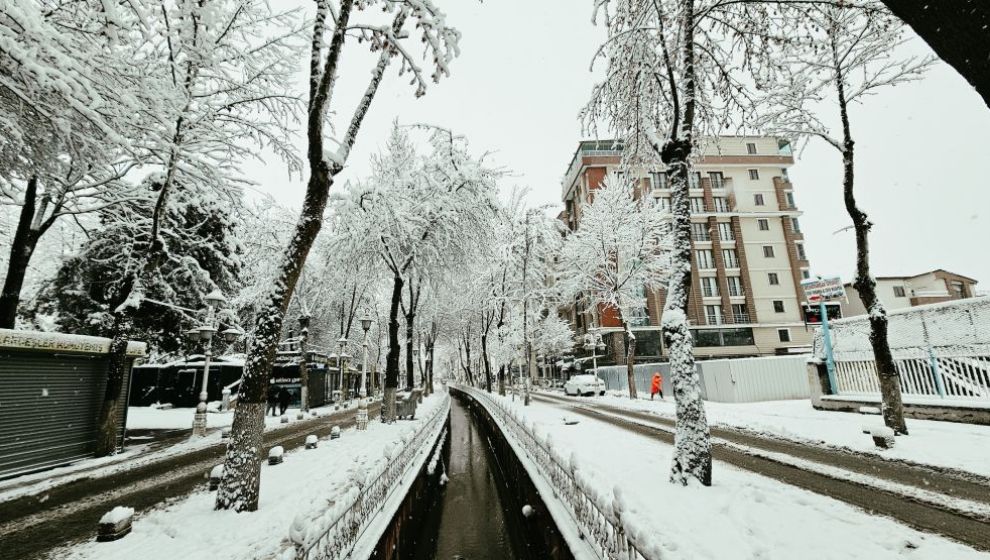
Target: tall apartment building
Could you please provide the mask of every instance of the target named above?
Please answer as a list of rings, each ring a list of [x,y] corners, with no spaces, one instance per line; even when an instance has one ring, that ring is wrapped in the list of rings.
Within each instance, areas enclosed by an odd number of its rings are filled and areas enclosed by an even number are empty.
[[[747,137],[731,136],[711,141],[690,175],[693,238],[692,283],[688,312],[697,357],[772,355],[806,350],[812,341],[812,327],[807,327],[802,315],[800,280],[809,277],[809,265],[805,251],[793,189],[786,172],[793,163],[789,142],[773,137]],[[562,185],[562,199],[565,207],[559,218],[572,230],[580,226],[582,210],[608,173],[619,168],[622,147],[611,141],[584,141],[579,144]],[[659,336],[660,315],[665,301],[665,288],[648,293],[645,314],[637,326],[637,355],[644,359],[667,355]],[[644,174],[636,183],[639,196],[651,196],[668,208],[671,194],[661,168]],[[614,310],[600,309],[597,319],[572,308],[564,311],[580,334],[597,320],[606,332],[622,328]],[[614,336],[610,344],[621,354],[621,337]]]

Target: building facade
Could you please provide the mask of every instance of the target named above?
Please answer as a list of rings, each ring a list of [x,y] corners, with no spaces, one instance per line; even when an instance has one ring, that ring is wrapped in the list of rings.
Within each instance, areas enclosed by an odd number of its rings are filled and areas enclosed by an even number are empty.
[[[928,304],[975,297],[977,280],[942,269],[938,269],[912,276],[897,276],[877,277],[877,294],[880,301],[888,311]],[[847,317],[868,313],[857,290],[848,282],[845,286],[848,301],[842,303],[842,316]]]
[[[794,163],[788,142],[777,138],[731,136],[709,142],[704,155],[695,162],[690,177],[693,240],[692,281],[688,312],[697,358],[783,354],[805,351],[810,347],[813,327],[805,325],[801,304],[800,280],[809,277],[809,265],[803,243],[793,186],[787,178],[787,169]],[[572,231],[580,226],[583,205],[588,204],[608,173],[619,171],[622,147],[611,141],[581,141],[562,183],[563,212],[559,216]],[[645,360],[666,356],[659,334],[660,318],[665,300],[665,288],[648,293],[646,315],[634,328],[637,332],[637,357]],[[593,314],[583,313],[576,305],[563,311],[579,334],[591,326],[599,325],[607,332],[621,330],[616,312],[604,308]],[[651,197],[669,209],[671,193],[662,168],[641,173],[634,183],[638,196]],[[613,336],[611,346],[621,354],[621,336]]]

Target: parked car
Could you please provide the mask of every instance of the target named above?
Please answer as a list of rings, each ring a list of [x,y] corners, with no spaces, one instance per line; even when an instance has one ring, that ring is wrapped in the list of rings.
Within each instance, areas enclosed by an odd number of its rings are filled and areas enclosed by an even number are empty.
[[[564,394],[577,396],[584,395],[604,395],[606,390],[605,383],[595,375],[591,374],[579,374],[571,377],[564,385]]]

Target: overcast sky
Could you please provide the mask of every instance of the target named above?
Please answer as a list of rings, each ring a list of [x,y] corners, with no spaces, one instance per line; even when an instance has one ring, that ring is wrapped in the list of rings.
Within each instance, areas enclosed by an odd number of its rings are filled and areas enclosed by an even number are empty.
[[[375,100],[341,180],[367,174],[369,156],[382,146],[392,122],[440,124],[466,136],[476,152],[494,151],[494,161],[515,173],[502,187],[528,186],[532,204],[560,203],[560,180],[582,134],[576,115],[587,100],[594,77],[588,69],[603,32],[591,24],[591,0],[500,0],[483,3],[460,0],[437,2],[447,10],[448,22],[462,31],[461,56],[452,63],[452,76],[429,89],[426,96],[416,100],[406,79],[391,72]],[[990,182],[983,174],[990,109],[959,75],[940,61],[924,80],[883,91],[852,111],[852,125],[857,144],[857,189],[859,199],[875,223],[872,239],[874,275],[882,276],[915,274],[940,267],[988,282],[979,288],[990,289],[990,263],[979,240],[987,238]],[[791,172],[813,274],[853,276],[855,242],[851,231],[833,233],[851,224],[842,204],[840,159],[834,148],[813,141],[801,153]],[[259,190],[273,195],[285,205],[299,206],[305,185],[298,177],[288,180],[283,166],[273,158],[269,162],[248,164],[248,174],[260,183]],[[363,47],[351,42],[332,109],[344,116],[366,86],[370,59],[356,55]],[[910,52],[927,52],[927,46],[916,40]],[[312,2],[292,0],[311,10]]]

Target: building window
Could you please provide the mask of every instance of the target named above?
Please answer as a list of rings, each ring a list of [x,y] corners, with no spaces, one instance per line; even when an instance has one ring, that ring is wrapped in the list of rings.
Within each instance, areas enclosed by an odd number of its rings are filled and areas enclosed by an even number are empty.
[[[692,239],[697,242],[706,242],[711,241],[710,231],[707,224],[703,223],[691,223]]]
[[[801,269],[801,278],[804,279],[809,279],[810,277],[810,271],[807,269]]]
[[[785,195],[787,203],[789,208],[795,208],[796,206],[794,199],[793,193],[791,192],[786,192]]]
[[[790,330],[785,328],[781,329],[777,329],[778,337],[780,342],[791,342]]]
[[[706,320],[706,324],[711,325],[719,325],[723,323],[722,310],[721,305],[705,305]]]
[[[742,286],[741,277],[737,276],[729,276],[725,279],[727,279],[728,292],[730,296],[743,296],[744,294],[743,288]]]
[[[704,198],[700,197],[691,197],[690,200],[691,211],[695,213],[703,213],[706,211],[704,203]]]
[[[756,143],[748,143],[746,144],[747,150],[747,154],[752,155],[758,154],[757,153]]]
[[[719,239],[722,241],[734,241],[734,233],[731,224],[726,222],[718,223]]]
[[[724,197],[713,197],[714,208],[715,212],[729,212],[729,206],[728,199]]]
[[[965,285],[960,281],[951,281],[950,286],[951,284],[952,293],[953,297],[957,299],[962,299],[966,298],[966,292]]]
[[[734,249],[723,249],[722,252],[724,264],[727,269],[738,268],[740,266],[736,250]]]
[[[768,274],[768,280],[770,285],[779,285],[779,278],[777,273],[773,272],[769,273]]]
[[[725,189],[724,181],[724,177],[722,172],[709,172],[709,176],[711,183],[712,189]]]
[[[757,221],[758,225],[758,229],[761,231],[769,231],[769,223],[768,219],[758,219]]]
[[[775,300],[772,302],[773,306],[774,312],[779,313],[784,313],[784,302],[781,300]]]
[[[893,287],[894,296],[897,297],[906,297],[905,290],[906,289],[902,286],[897,286]]]
[[[749,323],[750,320],[746,304],[732,304],[733,319],[735,323]]]
[[[717,278],[713,277],[700,277],[701,282],[702,292],[704,297],[720,297],[718,286]]]
[[[701,188],[701,172],[690,172],[688,175],[689,188],[696,189]]]
[[[660,197],[656,198],[658,204],[661,209],[670,211],[671,207],[671,197],[663,196],[665,197]]]
[[[698,269],[704,270],[715,268],[712,250],[704,249],[704,250],[695,250],[697,265]]]
[[[722,328],[720,329],[692,329],[692,333],[695,347],[753,346],[755,342],[751,328]]]
[[[774,255],[774,250],[773,246],[763,246],[763,253],[765,258],[772,258],[776,255]]]
[[[795,245],[799,261],[800,260],[807,260],[807,259],[803,243],[796,243]]]
[[[797,218],[791,217],[793,218],[790,218],[793,232],[798,233],[802,232],[801,231],[799,222]]]
[[[755,194],[754,197],[754,204],[757,206],[763,206],[765,205],[764,196],[763,194]]]
[[[667,175],[663,172],[650,172],[650,178],[652,185],[652,189],[667,189]]]
[[[759,178],[759,174],[758,169],[749,169],[748,172],[750,180],[758,180]]]

